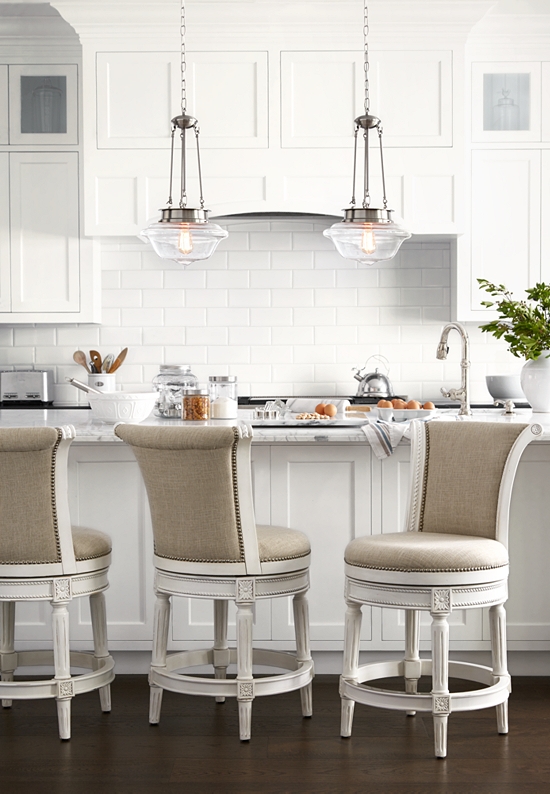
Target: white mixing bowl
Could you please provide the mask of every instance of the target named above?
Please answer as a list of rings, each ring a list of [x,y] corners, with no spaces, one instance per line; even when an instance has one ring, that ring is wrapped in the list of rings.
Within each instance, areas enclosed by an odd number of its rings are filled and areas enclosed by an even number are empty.
[[[93,417],[104,422],[113,424],[120,421],[139,423],[149,416],[154,406],[157,396],[157,392],[130,393],[122,392],[106,392],[101,394],[89,393],[89,399]]]
[[[493,399],[525,401],[526,399],[521,387],[519,374],[515,375],[509,374],[507,375],[490,375],[486,376],[486,381],[487,387]]]

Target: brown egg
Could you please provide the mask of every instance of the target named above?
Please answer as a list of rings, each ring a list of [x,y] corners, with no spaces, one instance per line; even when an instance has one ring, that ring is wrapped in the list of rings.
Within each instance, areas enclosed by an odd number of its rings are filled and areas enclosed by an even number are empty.
[[[389,400],[382,399],[378,401],[377,406],[377,407],[382,408],[392,408],[392,404]]]
[[[325,412],[325,405],[321,403],[315,407],[315,412],[321,415],[323,415]]]
[[[332,417],[336,416],[337,412],[337,407],[333,404],[329,403],[329,404],[324,405],[324,415],[331,417]]]
[[[419,410],[421,407],[421,403],[415,400],[411,400],[406,404],[406,408],[412,410]]]
[[[394,409],[401,410],[405,409],[406,407],[406,402],[403,400],[399,398],[395,398],[391,401]]]
[[[428,401],[424,403],[422,407],[426,410],[434,410],[435,408],[434,402]]]

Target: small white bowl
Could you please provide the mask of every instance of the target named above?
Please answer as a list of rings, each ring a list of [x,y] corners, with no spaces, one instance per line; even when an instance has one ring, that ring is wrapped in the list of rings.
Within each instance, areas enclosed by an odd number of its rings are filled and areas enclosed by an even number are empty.
[[[425,420],[431,418],[437,414],[437,409],[401,409],[399,410],[394,410],[394,418],[396,422],[408,421],[415,419],[421,419]]]
[[[519,374],[510,374],[506,375],[487,375],[486,380],[487,388],[493,399],[525,401],[526,399],[521,387],[520,378]]]
[[[112,424],[122,421],[138,423],[147,418],[153,409],[158,393],[154,392],[131,393],[121,392],[106,392],[101,394],[89,393],[89,399],[93,417],[103,422]]]

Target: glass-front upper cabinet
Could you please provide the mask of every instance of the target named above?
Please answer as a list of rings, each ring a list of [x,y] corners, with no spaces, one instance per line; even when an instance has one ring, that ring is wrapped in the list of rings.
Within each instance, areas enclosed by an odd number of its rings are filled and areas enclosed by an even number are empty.
[[[45,65],[9,65],[9,144],[47,145],[52,144],[78,144],[77,87],[77,65],[57,65],[47,64]]]
[[[508,142],[541,141],[541,63],[517,62],[472,63],[472,141]]]

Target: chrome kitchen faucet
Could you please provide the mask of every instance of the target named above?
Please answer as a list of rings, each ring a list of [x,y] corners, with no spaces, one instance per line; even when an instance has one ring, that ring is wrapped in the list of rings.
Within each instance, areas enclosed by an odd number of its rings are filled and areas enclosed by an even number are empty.
[[[446,360],[449,349],[447,343],[449,332],[454,329],[460,334],[462,345],[461,376],[461,385],[460,389],[451,389],[447,390],[441,387],[441,393],[444,397],[460,401],[459,415],[471,415],[469,391],[469,369],[470,365],[469,356],[469,339],[465,328],[460,323],[452,322],[445,325],[442,331],[436,354],[437,359]]]

